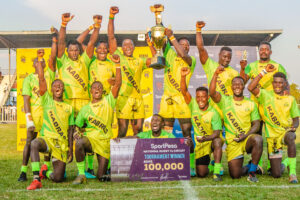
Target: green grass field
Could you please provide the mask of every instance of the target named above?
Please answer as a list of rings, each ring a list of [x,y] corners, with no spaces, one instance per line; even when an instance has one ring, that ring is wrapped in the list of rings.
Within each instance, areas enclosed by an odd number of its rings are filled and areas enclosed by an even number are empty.
[[[26,188],[32,180],[31,169],[28,170],[28,181],[24,183],[19,183],[17,179],[19,175],[22,158],[22,153],[16,151],[16,124],[0,124],[0,135],[1,139],[0,152],[0,173],[2,176],[2,180],[0,180],[0,199],[221,199],[300,199],[300,184],[292,185],[288,183],[288,174],[286,170],[282,178],[274,179],[267,175],[259,176],[259,183],[255,184],[248,183],[245,176],[238,180],[232,180],[229,176],[227,170],[227,165],[225,155],[223,158],[223,165],[225,169],[225,174],[221,183],[214,183],[211,176],[202,179],[198,178],[193,178],[189,181],[149,182],[139,182],[101,183],[96,180],[89,180],[87,184],[83,185],[75,186],[71,184],[77,173],[75,161],[67,166],[67,180],[63,183],[53,183],[48,180],[43,181],[43,189],[36,191],[26,191]],[[296,173],[300,174],[300,143],[297,147],[298,162],[297,160],[298,169]],[[266,147],[264,147],[264,152],[263,157],[266,158]],[[247,162],[250,157],[246,157]],[[298,129],[298,136],[300,132]],[[266,171],[266,164],[264,168]]]

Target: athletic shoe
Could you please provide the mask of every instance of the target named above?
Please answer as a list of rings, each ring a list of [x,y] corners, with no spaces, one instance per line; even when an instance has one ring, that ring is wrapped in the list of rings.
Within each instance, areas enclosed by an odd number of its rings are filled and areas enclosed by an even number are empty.
[[[213,174],[213,180],[217,182],[222,181],[222,178],[220,174]]]
[[[96,177],[96,176],[87,171],[85,171],[85,177],[88,179],[95,179]],[[93,171],[92,169],[92,173],[95,173]]]
[[[286,167],[285,166],[282,162],[281,164],[281,176],[284,172]]]
[[[262,166],[258,165],[257,166],[256,174],[263,175],[264,174],[264,170],[263,170]]]
[[[250,182],[251,182],[255,183],[259,181],[258,180],[254,172],[250,172],[248,178],[246,179]]]
[[[98,179],[100,180],[98,181],[103,182],[107,182],[111,180],[111,179],[109,175],[104,175]]]
[[[293,184],[297,184],[298,182],[296,175],[293,174],[289,176],[289,183]]]
[[[195,177],[196,175],[195,168],[191,168],[190,171],[190,175],[191,177]]]
[[[88,182],[87,181],[86,176],[84,175],[78,175],[75,180],[74,180],[72,184],[77,185],[84,183]]]
[[[94,171],[94,170],[89,168],[88,167],[87,172],[95,176]]]
[[[220,172],[220,176],[223,176],[224,174],[224,169],[225,168],[221,167]]]
[[[27,176],[25,172],[21,172],[21,173],[18,179],[19,182],[23,182],[27,181]]]
[[[35,190],[41,188],[42,188],[42,183],[36,179],[34,179],[31,184],[27,187],[27,190]]]
[[[39,174],[39,176],[41,180],[44,179],[48,178],[46,177],[46,173],[48,170],[48,168],[46,164],[44,164],[43,166],[42,164]]]

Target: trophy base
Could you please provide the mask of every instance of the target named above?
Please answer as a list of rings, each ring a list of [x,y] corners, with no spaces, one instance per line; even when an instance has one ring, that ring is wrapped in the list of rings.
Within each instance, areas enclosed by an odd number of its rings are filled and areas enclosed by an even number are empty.
[[[158,57],[153,57],[151,60],[151,64],[149,66],[150,68],[157,69],[161,69],[165,68],[165,58],[161,56],[156,56]]]

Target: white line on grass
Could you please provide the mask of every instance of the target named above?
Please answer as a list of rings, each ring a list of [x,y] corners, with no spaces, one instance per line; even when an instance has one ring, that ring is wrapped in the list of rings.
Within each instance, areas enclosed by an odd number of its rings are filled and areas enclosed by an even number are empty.
[[[115,189],[117,188],[107,189],[87,188],[83,189],[75,188],[43,188],[36,191],[69,191],[80,192],[101,191],[106,191],[104,192],[113,191],[126,191],[143,190],[164,189],[184,189],[184,186],[163,186],[161,187],[149,187],[127,188],[123,188]],[[190,187],[194,189],[199,188],[263,188],[278,189],[282,189],[299,188],[300,184],[296,185],[206,185],[194,186],[190,185]],[[14,190],[7,190],[7,192],[21,192],[28,191],[25,189],[18,189]]]
[[[196,200],[198,199],[195,191],[192,186],[191,187],[190,181],[180,181],[181,184],[183,188],[184,196],[186,200]]]

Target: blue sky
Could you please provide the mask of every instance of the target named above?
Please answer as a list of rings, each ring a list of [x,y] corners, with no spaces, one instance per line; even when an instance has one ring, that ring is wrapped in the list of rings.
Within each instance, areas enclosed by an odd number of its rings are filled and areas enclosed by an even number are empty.
[[[69,30],[82,30],[87,27],[92,23],[92,15],[97,14],[101,14],[104,18],[102,26],[106,31],[109,10],[110,6],[115,5],[119,6],[120,12],[116,18],[116,30],[144,30],[154,25],[154,15],[150,12],[149,7],[155,3],[162,3],[165,7],[165,11],[163,14],[163,21],[165,25],[172,25],[172,29],[177,30],[195,30],[195,22],[198,20],[204,20],[207,24],[204,30],[253,30],[276,29],[283,29],[283,33],[271,43],[273,51],[272,59],[282,64],[286,69],[288,73],[290,81],[300,85],[299,71],[300,55],[300,50],[297,45],[300,45],[300,28],[298,20],[300,17],[300,0],[294,0],[282,1],[278,0],[190,0],[181,1],[169,0],[154,1],[150,0],[122,0],[116,1],[104,0],[15,0],[3,1],[0,10],[0,31],[42,30],[48,30],[52,25],[59,27],[60,23],[61,13],[68,12],[75,14],[75,17],[68,27]],[[0,52],[0,67],[5,68],[9,64],[5,52]]]

